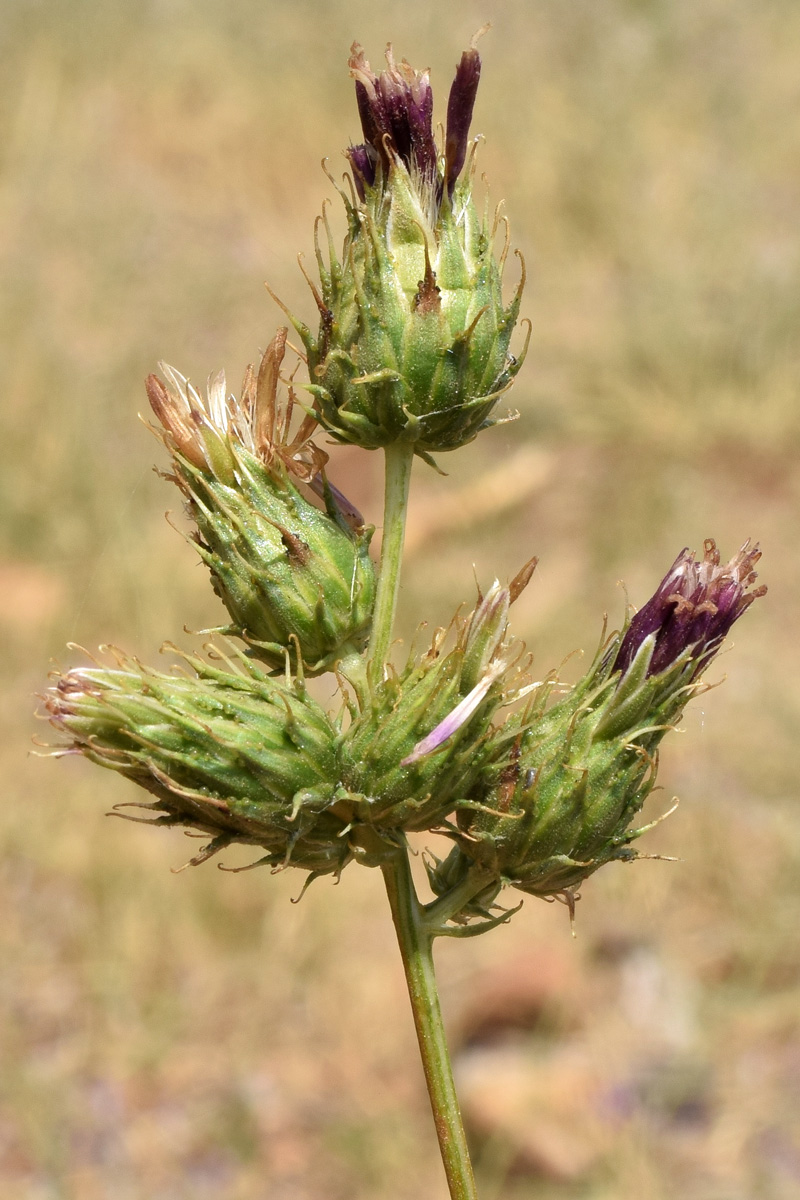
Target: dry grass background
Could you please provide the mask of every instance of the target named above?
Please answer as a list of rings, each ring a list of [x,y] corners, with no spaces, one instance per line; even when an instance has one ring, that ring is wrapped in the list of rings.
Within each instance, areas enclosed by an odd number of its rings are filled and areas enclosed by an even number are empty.
[[[187,854],[183,838],[104,819],[131,786],[84,765],[26,759],[33,700],[50,659],[73,662],[63,643],[112,641],[152,659],[161,641],[217,620],[215,602],[193,555],[161,517],[177,500],[149,470],[159,449],[137,422],[144,376],[162,355],[198,379],[223,363],[236,378],[281,319],[260,284],[265,277],[294,309],[312,313],[295,261],[330,186],[316,165],[358,133],[345,59],[354,36],[376,61],[388,37],[412,62],[432,65],[440,105],[465,39],[491,17],[475,126],[488,136],[481,160],[529,264],[532,353],[512,396],[523,416],[446,461],[448,480],[419,467],[403,605],[406,634],[420,615],[438,623],[472,590],[472,563],[485,583],[537,552],[542,566],[514,617],[545,671],[578,645],[594,648],[602,612],[622,613],[621,578],[641,603],[679,548],[713,534],[728,553],[749,535],[761,538],[769,596],[736,628],[736,645],[713,672],[731,678],[695,708],[666,749],[660,805],[679,792],[684,804],[645,847],[682,860],[611,867],[585,885],[574,943],[562,908],[529,901],[508,928],[439,953],[443,993],[486,1200],[788,1200],[800,1191],[800,831],[795,760],[800,693],[798,514],[800,247],[800,10],[794,0],[471,0],[457,4],[220,0],[4,0],[0,14],[0,324],[3,372],[0,594],[4,799],[0,815],[0,1185],[3,1200],[330,1200],[445,1196],[380,877],[351,868],[336,889],[323,880],[295,907],[301,877],[168,871]],[[342,453],[336,477],[375,520],[381,467],[376,455]]]

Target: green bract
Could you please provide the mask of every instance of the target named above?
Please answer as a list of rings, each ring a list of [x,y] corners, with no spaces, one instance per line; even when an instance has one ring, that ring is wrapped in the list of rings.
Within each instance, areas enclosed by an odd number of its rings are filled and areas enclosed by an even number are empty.
[[[239,448],[236,457],[234,480],[229,485],[183,461],[179,463],[181,480],[199,534],[198,551],[210,569],[214,586],[233,620],[227,631],[245,639],[253,654],[275,668],[284,665],[287,648],[294,654],[296,637],[306,670],[312,674],[331,669],[347,650],[361,650],[368,639],[374,595],[374,571],[368,551],[372,529],[355,532],[333,514],[329,516],[302,496],[286,475],[270,473],[255,458]]]
[[[328,264],[317,252],[324,310],[317,338],[306,326],[298,325],[308,355],[312,394],[317,399],[320,422],[337,438],[372,449],[399,439],[413,443],[418,452],[447,451],[463,445],[493,423],[490,416],[500,395],[510,386],[524,359],[524,349],[517,360],[509,354],[509,342],[518,316],[523,282],[508,305],[502,299],[502,271],[505,255],[498,261],[493,254],[494,226],[487,216],[479,219],[467,187],[457,188],[452,205],[445,200],[435,227],[431,228],[404,165],[392,164],[388,186],[367,188],[363,204],[347,203],[349,229],[340,263],[331,245]]]
[[[351,820],[389,831],[435,829],[474,786],[486,757],[486,744],[494,715],[507,698],[507,686],[503,679],[513,658],[505,639],[510,590],[495,584],[468,620],[457,624],[456,644],[448,653],[441,650],[445,632],[440,630],[427,653],[418,659],[412,658],[398,675],[389,668],[345,733],[341,750],[342,801],[336,811],[351,813]]]

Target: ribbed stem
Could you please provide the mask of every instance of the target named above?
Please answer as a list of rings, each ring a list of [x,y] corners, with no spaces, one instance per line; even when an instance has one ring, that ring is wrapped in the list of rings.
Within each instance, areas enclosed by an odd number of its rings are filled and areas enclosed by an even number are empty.
[[[379,574],[371,637],[368,651],[370,680],[374,683],[380,681],[391,643],[399,586],[409,488],[414,454],[413,445],[395,441],[385,447],[385,489],[383,535]]]
[[[477,1200],[477,1192],[452,1072],[439,1001],[432,954],[433,937],[424,922],[424,911],[418,900],[411,875],[407,852],[402,850],[382,868],[405,972],[416,1030],[443,1163],[452,1200]]]

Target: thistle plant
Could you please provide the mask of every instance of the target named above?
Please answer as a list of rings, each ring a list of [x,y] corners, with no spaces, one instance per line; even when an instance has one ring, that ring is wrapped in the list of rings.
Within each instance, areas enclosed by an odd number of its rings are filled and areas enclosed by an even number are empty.
[[[496,405],[522,365],[528,337],[511,353],[525,276],[508,295],[503,282],[509,235],[497,212],[478,212],[473,192],[477,140],[469,137],[481,64],[475,39],[458,64],[447,107],[444,146],[436,145],[430,78],[387,53],[387,69],[375,74],[358,44],[349,58],[364,141],[349,146],[342,196],[347,233],[339,253],[327,212],[317,221],[318,331],[289,314],[302,343],[307,380],[286,371],[287,329],[279,329],[256,368],[248,367],[239,396],[230,395],[222,371],[210,378],[205,397],[179,371],[167,366],[147,379],[147,394],[194,532],[192,541],[229,616],[202,654],[185,653],[173,672],[156,671],[123,654],[57,675],[44,700],[62,748],[125,775],[148,793],[134,819],[199,831],[206,839],[195,865],[236,841],[255,848],[254,865],[301,869],[307,882],[359,862],[383,873],[403,963],[450,1194],[459,1200],[477,1196],[436,994],[432,949],[436,937],[470,937],[492,930],[516,912],[497,903],[506,888],[574,906],[580,885],[601,866],[637,858],[636,842],[651,824],[633,824],[655,783],[661,742],[693,698],[707,687],[702,678],[732,626],[765,589],[755,585],[759,549],[748,542],[726,563],[710,539],[700,557],[683,549],[648,602],[604,639],[583,679],[567,687],[554,675],[533,683],[527,649],[509,630],[513,604],[534,575],[533,558],[506,584],[497,581],[397,666],[391,653],[412,461],[460,448],[498,420]],[[385,455],[385,497],[379,566],[370,558],[371,529],[328,476],[329,456],[317,439],[322,435]],[[436,832],[452,840],[448,856],[427,861],[431,899],[421,901],[410,872],[408,835]],[[315,700],[306,680],[329,672],[339,685],[332,712]]]

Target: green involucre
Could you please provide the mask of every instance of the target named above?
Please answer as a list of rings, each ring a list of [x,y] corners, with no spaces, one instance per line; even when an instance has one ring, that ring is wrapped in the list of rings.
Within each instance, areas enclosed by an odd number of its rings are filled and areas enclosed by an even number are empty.
[[[481,781],[457,816],[460,833],[455,839],[465,857],[493,871],[503,882],[535,895],[549,896],[573,889],[607,861],[634,859],[631,843],[643,832],[629,827],[655,783],[658,746],[666,731],[675,723],[696,685],[687,684],[695,665],[688,650],[669,670],[649,678],[647,672],[654,642],[649,638],[624,676],[611,672],[620,637],[616,637],[585,678],[551,708],[547,707],[553,685],[544,684],[527,710],[511,718],[495,735],[492,764],[482,772]]]
[[[340,516],[332,500],[327,514],[305,499],[281,468],[269,469],[242,447],[235,447],[234,478],[230,484],[175,455],[180,481],[198,530],[197,549],[211,571],[213,586],[233,620],[224,632],[244,638],[252,654],[274,668],[284,667],[287,649],[294,659],[299,644],[305,670],[313,675],[333,668],[344,653],[362,650],[368,639],[375,594],[375,570],[368,554],[372,528],[352,530]]]
[[[343,738],[341,753],[341,780],[344,793],[340,811],[351,810],[353,820],[381,830],[422,830],[438,827],[457,802],[469,794],[485,760],[484,749],[493,717],[503,699],[500,682],[493,685],[473,715],[436,749],[408,765],[401,765],[421,741],[443,722],[474,685],[464,677],[466,646],[463,638],[449,653],[440,654],[436,645],[419,660],[411,660],[398,675],[391,671],[373,690],[364,711],[358,713]]]
[[[243,664],[243,675],[220,670],[199,658],[188,657],[196,676],[169,675],[144,668],[137,661],[121,659],[120,669],[91,668],[72,671],[61,677],[45,699],[55,724],[88,759],[126,775],[153,795],[154,824],[195,826],[212,840],[199,859],[234,841],[263,847],[266,861],[274,865],[291,864],[318,874],[340,870],[351,856],[341,822],[330,813],[337,773],[336,732],[327,716],[296,681],[288,685],[264,674],[252,663]]]
[[[456,449],[492,423],[491,412],[521,366],[527,346],[516,360],[509,354],[509,342],[518,317],[524,277],[509,305],[502,301],[502,277],[506,251],[497,259],[492,251],[498,220],[479,217],[472,202],[469,179],[457,186],[452,202],[420,191],[401,162],[393,163],[385,189],[379,174],[373,187],[366,187],[364,202],[355,204],[345,197],[349,226],[340,262],[328,228],[328,262],[316,245],[322,292],[319,336],[295,320],[308,355],[310,386],[321,423],[338,439],[372,449],[401,439],[412,443],[419,454]]]

